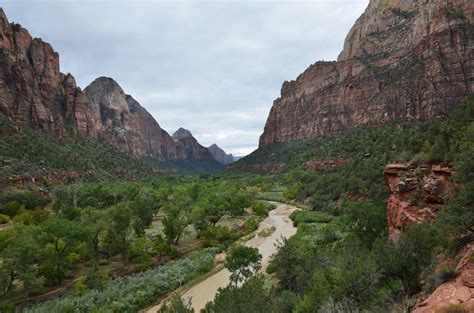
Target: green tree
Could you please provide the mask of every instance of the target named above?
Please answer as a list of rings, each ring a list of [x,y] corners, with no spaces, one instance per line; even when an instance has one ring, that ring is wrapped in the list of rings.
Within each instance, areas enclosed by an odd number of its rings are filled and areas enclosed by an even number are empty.
[[[74,262],[72,253],[75,246],[82,237],[83,233],[82,229],[78,223],[61,217],[56,217],[49,219],[40,225],[43,235],[45,244],[44,251],[45,262],[41,265],[41,273],[51,282],[55,284],[62,282],[66,275],[66,271]]]
[[[0,247],[0,299],[7,299],[13,290],[15,281],[20,281],[27,292],[34,292],[40,289],[42,284],[41,280],[38,275],[35,265],[36,260],[40,254],[40,246],[37,241],[38,233],[36,227],[29,227],[21,225],[17,225],[13,229],[1,231],[6,236],[2,240],[4,244]]]
[[[256,248],[239,245],[230,248],[229,253],[227,257],[224,265],[231,273],[230,280],[233,285],[236,286],[241,282],[242,282],[254,275],[261,268],[261,264],[262,256]]]
[[[107,211],[107,216],[108,220],[107,227],[107,234],[105,240],[107,246],[111,249],[112,253],[119,254],[122,256],[122,261],[125,265],[128,260],[128,255],[130,243],[128,239],[132,214],[131,211],[125,203],[121,203],[111,207]]]
[[[219,288],[217,295],[212,302],[207,303],[205,307],[201,312],[206,313],[246,313],[250,312],[261,313],[276,312],[272,306],[274,300],[264,288],[264,279],[260,274],[247,280],[239,289],[232,286],[228,286],[224,288]]]
[[[133,224],[133,228],[135,232],[139,237],[145,234],[145,230],[150,226],[153,220],[153,216],[158,212],[160,205],[160,201],[153,193],[149,192],[141,192],[137,197],[137,199],[133,201],[129,205],[133,215],[134,219]]]
[[[81,210],[81,215],[80,219],[84,234],[87,239],[87,243],[89,247],[92,252],[94,263],[98,262],[101,239],[106,233],[107,225],[107,215],[105,211],[95,209],[95,208],[88,207]]]

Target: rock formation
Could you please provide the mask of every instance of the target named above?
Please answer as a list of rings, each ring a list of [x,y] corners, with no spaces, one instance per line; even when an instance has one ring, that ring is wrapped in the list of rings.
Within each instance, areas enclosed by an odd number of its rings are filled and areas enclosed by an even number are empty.
[[[234,158],[232,154],[226,154],[224,150],[223,150],[218,146],[214,143],[214,144],[208,147],[209,151],[210,151],[214,158],[214,159],[223,164],[226,165],[231,163],[234,162]]]
[[[210,151],[205,147],[199,144],[197,140],[193,137],[190,131],[183,128],[179,128],[172,136],[172,137],[176,143],[176,154],[178,159],[214,159],[214,158]]]
[[[391,164],[386,166],[384,173],[385,181],[389,188],[391,194],[388,201],[387,210],[389,240],[393,242],[398,240],[401,232],[408,223],[421,223],[425,221],[433,221],[437,215],[438,211],[445,203],[445,197],[453,193],[453,184],[450,178],[452,174],[452,167],[448,164],[444,163],[442,164],[413,166],[409,167],[404,164]]]
[[[281,97],[275,100],[266,123],[264,132],[260,138],[260,147],[273,143],[307,139],[340,134],[346,129],[369,124],[382,124],[394,120],[427,120],[444,114],[461,102],[463,98],[473,93],[474,85],[474,2],[469,0],[448,0],[444,1],[430,0],[371,0],[368,7],[349,32],[337,62],[318,62],[312,65],[294,81],[284,82],[281,91]]]
[[[452,281],[447,282],[438,287],[435,291],[419,304],[416,307],[413,312],[418,313],[445,312],[460,312],[462,309],[465,312],[474,312],[474,263],[472,259],[474,256],[474,243],[472,243],[467,245],[459,255],[460,260],[456,267],[456,272],[460,274]],[[453,309],[455,308],[459,309],[456,311]],[[447,309],[451,307],[451,311]]]
[[[92,112],[95,118],[94,135],[97,133],[106,138],[108,142],[130,155],[136,157],[145,156],[149,156],[159,160],[167,160],[176,158],[176,147],[174,141],[168,133],[162,129],[154,118],[130,95],[126,95],[120,86],[111,78],[102,77],[97,79],[84,89],[85,103]]]

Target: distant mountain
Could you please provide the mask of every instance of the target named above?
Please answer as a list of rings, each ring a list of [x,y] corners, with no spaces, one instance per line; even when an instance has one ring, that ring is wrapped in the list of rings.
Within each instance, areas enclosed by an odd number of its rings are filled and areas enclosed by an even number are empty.
[[[235,160],[232,154],[226,154],[226,152],[218,146],[215,144],[212,145],[208,147],[209,150],[216,160],[223,164],[229,164],[235,161]]]
[[[210,151],[205,147],[199,144],[190,131],[183,128],[179,128],[172,136],[176,144],[176,151],[177,159],[183,160],[186,159],[200,160],[205,159],[214,159],[214,158]]]

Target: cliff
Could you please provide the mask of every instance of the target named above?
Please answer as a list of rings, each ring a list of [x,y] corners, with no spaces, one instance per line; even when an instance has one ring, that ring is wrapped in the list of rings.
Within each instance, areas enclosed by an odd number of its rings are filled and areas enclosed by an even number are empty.
[[[94,126],[94,135],[99,134],[107,139],[109,143],[130,155],[135,157],[146,156],[152,157],[158,160],[167,160],[176,158],[176,147],[174,141],[169,134],[160,127],[158,123],[132,96],[126,95],[120,86],[111,78],[102,77],[97,79],[84,89],[85,104],[92,112],[97,122]]]
[[[232,154],[226,154],[226,152],[218,146],[215,144],[212,145],[208,147],[208,148],[212,155],[213,155],[214,159],[223,164],[226,165],[234,162],[234,158]]]
[[[410,223],[421,223],[425,221],[433,221],[444,204],[446,197],[453,194],[454,185],[451,179],[452,171],[452,166],[446,163],[431,165],[425,164],[415,167],[410,167],[404,164],[393,164],[387,165],[384,171],[384,177],[391,193],[388,201],[387,210],[389,241],[397,241],[406,225]]]
[[[176,143],[176,153],[177,159],[183,160],[184,159],[193,159],[197,160],[206,159],[214,159],[214,158],[210,151],[205,147],[199,144],[197,140],[193,137],[190,131],[183,128],[179,128],[172,136],[172,137]]]
[[[343,50],[335,62],[318,62],[312,65],[294,81],[283,83],[280,97],[274,101],[263,133],[260,138],[260,147],[273,143],[307,139],[341,134],[344,130],[370,124],[383,124],[393,120],[427,120],[444,114],[460,103],[463,98],[473,93],[474,85],[474,2],[467,0],[448,0],[444,1],[426,0],[371,0],[366,10],[352,28],[346,38]]]

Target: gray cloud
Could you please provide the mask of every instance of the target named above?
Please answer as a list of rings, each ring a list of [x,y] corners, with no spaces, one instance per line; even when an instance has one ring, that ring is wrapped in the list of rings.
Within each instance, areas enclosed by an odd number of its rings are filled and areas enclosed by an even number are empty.
[[[348,30],[367,5],[368,0],[272,1],[159,1],[31,1],[6,0],[1,3],[11,21],[19,22],[35,36],[51,43],[60,56],[62,72],[72,72],[82,89],[98,76],[111,76],[130,94],[155,116],[161,126],[171,133],[180,126],[190,129],[198,140],[205,145],[216,143],[227,151],[238,155],[247,154],[256,148],[273,100],[278,97],[283,80],[293,79],[315,61],[336,59]]]

